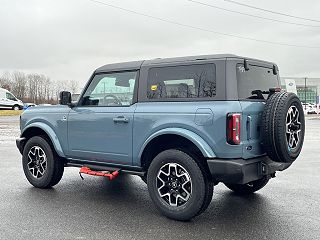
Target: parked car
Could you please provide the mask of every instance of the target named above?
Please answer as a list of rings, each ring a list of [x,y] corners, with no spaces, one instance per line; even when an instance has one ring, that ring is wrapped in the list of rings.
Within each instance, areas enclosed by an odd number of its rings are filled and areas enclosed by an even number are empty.
[[[315,114],[317,113],[317,109],[316,105],[309,103],[302,103],[303,108],[305,113],[310,114]]]
[[[52,106],[52,104],[44,103],[37,105],[39,106],[43,106],[41,107],[46,106]]]
[[[0,88],[0,109],[6,109],[21,110],[23,107],[23,102],[15,97],[11,92],[3,88]]]
[[[24,112],[21,117],[21,136],[17,141],[17,146],[22,155],[22,163],[25,176],[32,185],[38,188],[47,188],[56,185],[61,179],[66,166],[80,167],[80,173],[107,177],[111,180],[120,174],[132,174],[140,176],[147,184],[150,196],[158,210],[167,217],[178,220],[188,220],[204,212],[212,200],[214,184],[223,183],[230,189],[238,194],[250,194],[264,187],[275,175],[276,171],[282,171],[290,167],[300,153],[304,139],[304,115],[300,99],[293,93],[281,92],[278,68],[274,63],[231,55],[209,55],[131,62],[106,65],[95,70],[76,104],[72,102],[70,92],[60,92],[60,105],[49,107],[36,107]]]
[[[38,106],[34,103],[24,103],[23,109],[25,110],[31,107],[33,107]]]
[[[78,101],[78,100],[80,96],[80,94],[78,93],[74,93],[75,94],[72,94],[71,98],[73,102],[74,100],[74,102]]]

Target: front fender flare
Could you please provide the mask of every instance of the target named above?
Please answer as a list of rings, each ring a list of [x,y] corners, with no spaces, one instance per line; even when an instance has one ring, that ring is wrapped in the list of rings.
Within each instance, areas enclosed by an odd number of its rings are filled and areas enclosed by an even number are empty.
[[[37,123],[32,123],[25,128],[21,134],[22,137],[24,133],[27,129],[34,127],[39,128],[45,132],[47,132],[46,133],[50,139],[52,143],[57,154],[61,157],[65,157],[65,155],[62,149],[61,145],[57,136],[52,128],[48,125],[44,123],[40,122],[35,122]]]
[[[204,157],[209,158],[215,158],[216,156],[212,149],[206,141],[201,137],[197,134],[189,130],[181,128],[166,128],[158,131],[149,136],[142,146],[138,157],[141,159],[143,151],[150,141],[157,137],[161,135],[172,134],[181,136],[189,140],[195,144],[199,149],[202,153]]]

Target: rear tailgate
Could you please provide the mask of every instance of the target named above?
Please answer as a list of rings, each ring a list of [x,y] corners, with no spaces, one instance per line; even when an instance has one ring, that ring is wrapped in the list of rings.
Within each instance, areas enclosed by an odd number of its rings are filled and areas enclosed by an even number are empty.
[[[243,147],[243,157],[245,159],[259,156],[265,154],[261,146],[261,140],[263,136],[260,135],[261,119],[265,104],[265,99],[269,96],[266,94],[253,94],[252,91],[255,90],[267,91],[271,88],[279,87],[279,76],[273,73],[273,65],[252,61],[247,61],[247,69],[245,69],[244,64],[237,64],[237,76],[238,96],[242,110],[242,125],[241,129],[242,131],[241,136]]]
[[[242,110],[241,138],[243,146],[243,158],[247,159],[248,158],[252,158],[261,155],[265,153],[261,146],[261,137],[260,133],[261,121],[262,114],[265,103],[263,102],[240,101],[240,103]]]

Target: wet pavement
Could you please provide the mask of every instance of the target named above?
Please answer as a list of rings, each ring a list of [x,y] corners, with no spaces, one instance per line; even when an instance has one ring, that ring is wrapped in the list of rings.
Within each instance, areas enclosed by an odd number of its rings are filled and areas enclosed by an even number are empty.
[[[11,141],[14,141],[16,137],[18,137],[20,133],[19,124],[19,117],[17,116],[0,116],[0,147],[4,144],[9,144],[13,142]]]
[[[141,181],[139,177],[124,175],[111,182],[105,179],[91,176],[84,176],[86,180],[81,180],[77,168],[66,168],[63,178],[59,184],[52,189],[42,190],[32,187],[25,178],[21,166],[21,157],[15,146],[14,140],[19,134],[18,117],[0,117],[0,239],[220,239],[320,239],[320,119],[308,119],[305,143],[302,153],[299,158],[288,170],[278,173],[276,178],[271,180],[267,186],[252,196],[241,197],[230,192],[222,183],[215,187],[213,200],[205,213],[188,222],[179,222],[168,219],[159,214],[153,205],[149,197],[146,185]]]

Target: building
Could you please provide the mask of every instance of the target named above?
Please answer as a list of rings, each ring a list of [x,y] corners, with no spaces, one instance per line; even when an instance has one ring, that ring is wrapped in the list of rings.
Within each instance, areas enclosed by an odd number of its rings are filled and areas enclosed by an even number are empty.
[[[286,89],[286,86],[285,79],[292,79],[294,80],[296,84],[297,92],[298,96],[303,103],[319,104],[320,86],[320,78],[303,78],[285,77],[281,77],[281,85],[283,89]]]

